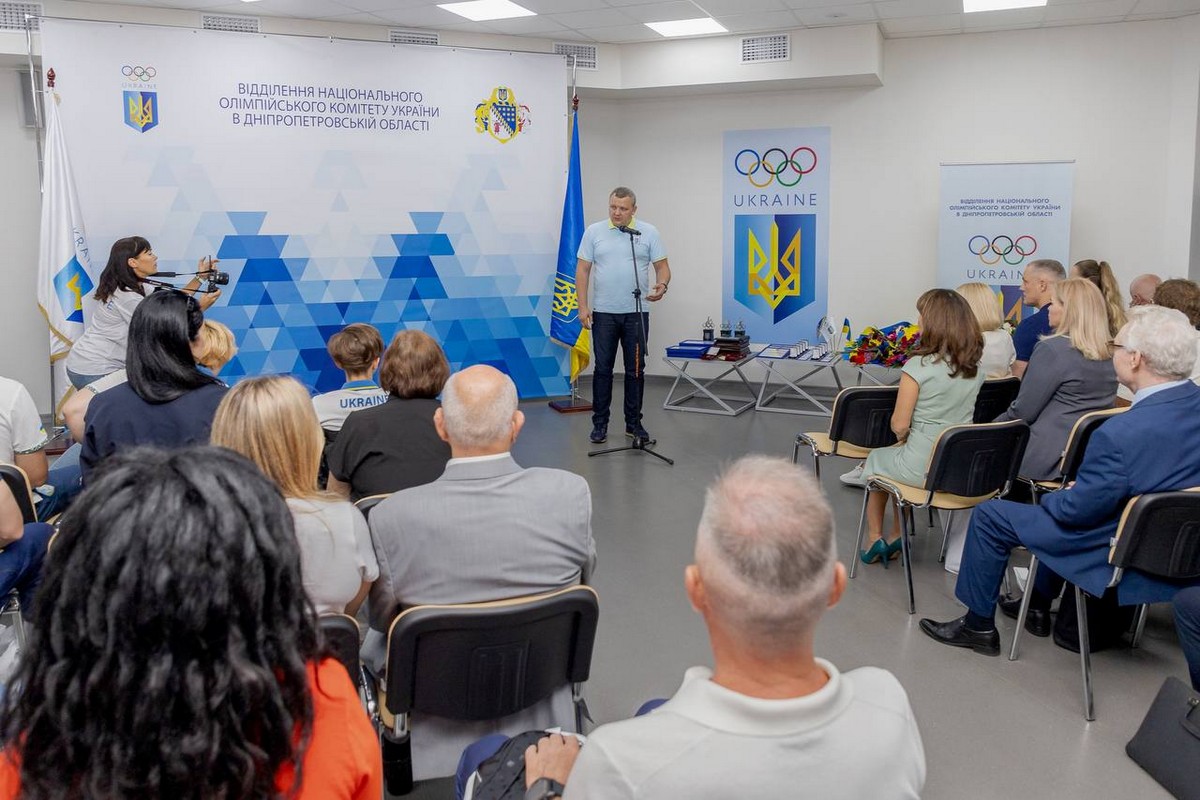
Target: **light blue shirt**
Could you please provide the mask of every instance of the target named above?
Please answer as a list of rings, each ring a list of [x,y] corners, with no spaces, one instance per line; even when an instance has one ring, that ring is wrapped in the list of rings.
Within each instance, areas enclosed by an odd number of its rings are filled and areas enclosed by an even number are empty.
[[[613,226],[609,219],[591,225],[585,230],[576,256],[592,264],[591,276],[592,290],[589,297],[592,311],[604,313],[634,313],[636,309],[633,295],[634,283],[634,271],[631,261],[630,237]],[[650,290],[649,264],[665,259],[667,255],[656,228],[651,224],[634,219],[628,226],[640,231],[640,236],[633,236],[633,252],[636,256],[638,280],[644,298]]]
[[[1150,396],[1162,391],[1182,385],[1189,381],[1186,379],[1177,380],[1145,387],[1137,391],[1134,396],[1131,405],[1134,405]]]

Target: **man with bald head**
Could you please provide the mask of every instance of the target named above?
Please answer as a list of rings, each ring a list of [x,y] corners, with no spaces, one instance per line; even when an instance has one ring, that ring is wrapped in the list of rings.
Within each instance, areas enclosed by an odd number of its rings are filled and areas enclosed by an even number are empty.
[[[750,455],[734,463],[708,490],[696,538],[694,561],[684,572],[686,594],[707,627],[714,666],[687,669],[681,687],[664,705],[642,716],[598,727],[580,749],[573,739],[552,735],[526,750],[527,797],[602,798],[646,798],[817,797],[829,800],[919,798],[926,778],[923,745],[906,693],[893,674],[870,666],[843,672],[814,654],[814,636],[823,613],[838,601],[846,585],[846,571],[836,557],[832,511],[811,474],[781,459]]]
[[[385,663],[387,629],[402,606],[483,602],[537,594],[588,581],[597,559],[591,529],[591,497],[585,479],[564,470],[520,467],[509,453],[524,423],[512,379],[492,367],[477,364],[452,375],[443,389],[441,406],[433,416],[438,435],[450,445],[452,457],[438,480],[395,493],[373,509],[368,520],[381,574],[369,593],[369,631],[362,652],[364,663],[380,674]],[[490,733],[515,734],[526,730],[562,725],[573,729],[574,717],[569,686],[521,714],[490,722],[464,723],[426,717],[414,722],[413,765],[415,780],[452,775],[464,745]]]
[[[1150,305],[1154,303],[1154,295],[1157,288],[1162,282],[1161,278],[1154,274],[1142,274],[1132,280],[1129,287],[1130,297],[1130,306]]]

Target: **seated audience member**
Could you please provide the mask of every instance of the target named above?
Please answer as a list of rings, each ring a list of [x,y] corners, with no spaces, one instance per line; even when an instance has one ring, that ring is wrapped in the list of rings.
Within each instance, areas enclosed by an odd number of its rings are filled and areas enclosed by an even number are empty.
[[[922,740],[905,691],[891,673],[868,666],[842,673],[831,663],[814,656],[814,638],[822,613],[838,601],[846,585],[845,567],[836,558],[832,511],[811,474],[779,459],[751,456],[734,463],[708,490],[696,538],[695,563],[686,569],[685,586],[689,600],[708,628],[714,667],[692,667],[672,699],[645,715],[598,727],[581,747],[554,734],[526,751],[527,786],[546,776],[566,785],[564,798],[732,798],[800,796],[836,800],[919,798],[926,778]],[[551,798],[562,790],[542,783],[530,796]],[[869,758],[862,758],[863,742],[869,741]]]
[[[1091,283],[1082,279],[1069,279],[1055,284],[1048,316],[1055,333],[1042,339],[1034,349],[1016,399],[995,421],[1023,420],[1030,425],[1030,437],[1021,465],[1020,474],[1029,479],[1046,480],[1060,477],[1059,463],[1072,427],[1078,418],[1088,412],[1112,407],[1117,387],[1117,380],[1109,347],[1108,324],[1103,296]]]
[[[984,374],[986,379],[1006,378],[1012,375],[1012,365],[1015,359],[1015,351],[1011,335],[1002,329],[1003,321],[999,300],[996,294],[989,285],[979,282],[962,284],[955,290],[966,299],[981,330],[983,337],[983,353],[978,367]]]
[[[387,393],[374,382],[373,378],[383,352],[383,343],[379,331],[369,324],[355,323],[347,326],[329,339],[327,349],[336,366],[345,373],[346,380],[341,389],[317,395],[311,400],[328,441],[335,439],[347,416],[354,411],[383,404],[387,399]]]
[[[1024,269],[1021,287],[1024,306],[1033,306],[1039,309],[1035,314],[1023,317],[1012,335],[1016,358],[1012,371],[1015,376],[1022,377],[1034,348],[1041,338],[1051,333],[1048,306],[1052,299],[1052,287],[1057,281],[1066,279],[1066,273],[1061,263],[1051,259],[1040,259],[1029,262]]]
[[[983,349],[983,337],[967,301],[955,291],[934,288],[924,293],[917,302],[920,343],[902,370],[896,404],[889,424],[899,440],[896,446],[876,449],[868,455],[863,472],[864,479],[878,476],[911,485],[922,486],[927,465],[937,439],[947,427],[972,422],[976,398],[985,377],[978,366]],[[866,509],[867,549],[858,554],[863,563],[887,562],[899,555],[902,547],[898,519],[890,541],[883,536],[884,517],[890,496],[884,490],[871,490]]]
[[[390,396],[382,405],[360,410],[346,418],[341,431],[326,453],[330,473],[329,488],[356,501],[362,497],[393,492],[432,481],[441,475],[450,456],[450,448],[438,435],[432,422],[439,405],[437,399],[450,372],[446,358],[438,343],[422,331],[408,330],[399,332],[384,353],[380,375],[382,387]]]
[[[1109,338],[1115,335],[1126,322],[1126,314],[1120,290],[1110,265],[1103,261],[1098,262],[1092,259],[1086,259],[1073,264],[1069,277],[1087,279],[1101,292],[1106,312]]]
[[[1133,307],[1153,304],[1155,291],[1162,282],[1161,278],[1154,274],[1141,274],[1131,281],[1129,288],[1130,294],[1130,306]]]
[[[25,472],[31,487],[36,487],[46,483],[48,476],[48,461],[45,449],[48,443],[48,437],[35,403],[23,383],[4,377],[0,377],[0,462],[17,465]]]
[[[31,611],[34,592],[41,580],[42,566],[48,543],[53,533],[52,526],[42,522],[24,523],[21,511],[8,485],[0,481],[0,598],[5,598],[13,589],[17,590],[23,614],[28,615]]]
[[[1200,285],[1185,279],[1169,279],[1160,283],[1153,293],[1153,304],[1178,310],[1185,314],[1193,327],[1200,327]],[[1133,395],[1126,387],[1120,386],[1118,392],[1117,406],[1128,406],[1132,400]],[[1190,376],[1194,382],[1200,383],[1200,357],[1199,356]],[[1197,350],[1200,355],[1200,332],[1197,332]]]
[[[994,656],[1001,650],[993,618],[1010,551],[1021,544],[1034,553],[1046,568],[1067,578],[1095,597],[1102,596],[1113,571],[1108,562],[1109,545],[1127,501],[1136,495],[1200,486],[1200,387],[1188,380],[1196,358],[1195,331],[1179,311],[1151,306],[1135,313],[1115,339],[1113,361],[1118,379],[1135,393],[1131,409],[1104,422],[1093,434],[1074,485],[1043,497],[1039,506],[994,499],[975,507],[955,591],[969,611],[962,617],[943,623],[923,618],[920,628],[937,641]],[[1118,600],[1128,591],[1168,602],[1179,588],[1130,572],[1118,586]],[[1027,627],[1048,631],[1049,597],[1034,590]]]
[[[1189,667],[1192,688],[1200,692],[1200,586],[1185,589],[1177,593],[1173,601],[1178,637]]]
[[[431,483],[401,491],[377,505],[370,515],[370,527],[381,572],[369,595],[369,629],[363,648],[364,661],[378,673],[384,669],[388,626],[402,606],[482,602],[543,593],[588,580],[597,559],[591,529],[591,499],[587,482],[579,476],[559,469],[521,468],[509,454],[524,422],[512,379],[490,366],[477,365],[455,374],[444,384],[443,403],[433,419],[439,436],[449,443],[453,456],[441,477]],[[492,733],[512,734],[555,725],[575,726],[569,685],[548,699],[519,714],[493,721],[466,723],[413,715],[413,770],[417,779],[453,774],[462,749],[477,738]],[[352,414],[348,423],[372,411]]]
[[[132,450],[106,461],[78,501],[62,518],[59,534],[46,559],[43,590],[34,609],[26,656],[21,659],[13,682],[22,688],[3,697],[0,798],[49,797],[121,798],[125,800],[296,797],[305,800],[377,800],[382,794],[381,758],[375,735],[343,666],[323,656],[314,615],[305,598],[291,516],[277,488],[246,459],[222,449],[204,447],[171,452],[148,448]]]
[[[192,348],[197,365],[215,377],[239,351],[232,331],[222,323],[205,319],[202,324],[200,333]],[[86,412],[92,398],[104,391],[127,381],[127,371],[123,368],[89,384],[71,395],[63,405],[62,413],[72,437],[77,443],[81,443],[84,435]],[[71,448],[58,459],[62,460],[75,448]],[[78,453],[74,458],[78,462]]]
[[[95,464],[119,450],[141,444],[174,447],[197,443],[207,443],[214,413],[227,388],[216,378],[201,373],[197,368],[194,352],[203,320],[199,304],[193,297],[177,291],[158,291],[137,305],[130,323],[126,364],[127,382],[95,396],[88,407],[85,419],[85,432],[80,460],[85,484]]]
[[[293,377],[267,376],[245,379],[228,391],[217,410],[212,427],[211,442],[249,457],[280,488],[291,511],[301,556],[304,586],[318,613],[346,613],[354,615],[379,571],[366,522],[361,512],[345,499],[317,489],[317,473],[324,440],[308,393]]]

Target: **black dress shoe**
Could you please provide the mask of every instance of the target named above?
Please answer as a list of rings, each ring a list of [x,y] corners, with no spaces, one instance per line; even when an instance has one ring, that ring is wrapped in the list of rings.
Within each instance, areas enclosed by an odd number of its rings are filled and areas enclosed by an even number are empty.
[[[978,653],[990,656],[998,656],[1000,652],[1000,641],[997,629],[985,632],[972,630],[965,625],[965,616],[943,623],[927,618],[920,620],[920,628],[929,636],[939,642],[951,646],[969,648]]]
[[[1025,624],[1025,630],[1035,636],[1046,638],[1051,634],[1052,622],[1049,610],[1037,609],[1030,607],[1027,612]],[[998,607],[1005,616],[1014,619],[1018,619],[1021,602],[1021,598],[1007,598],[999,601]]]

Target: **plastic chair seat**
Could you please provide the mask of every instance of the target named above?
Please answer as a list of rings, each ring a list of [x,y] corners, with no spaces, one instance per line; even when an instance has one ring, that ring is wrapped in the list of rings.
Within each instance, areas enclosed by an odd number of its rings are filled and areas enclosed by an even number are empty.
[[[931,494],[927,489],[876,478],[869,478],[870,488],[884,489],[905,503],[917,507],[929,507],[944,510],[960,510],[974,507],[997,496],[998,491],[975,497],[967,497],[945,492],[936,491]]]
[[[859,459],[866,458],[873,449],[862,447],[844,441],[834,442],[826,432],[806,432],[798,435],[821,455],[826,456],[838,456]]]

